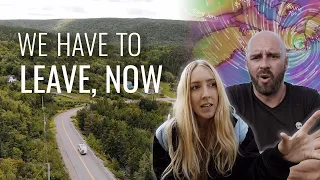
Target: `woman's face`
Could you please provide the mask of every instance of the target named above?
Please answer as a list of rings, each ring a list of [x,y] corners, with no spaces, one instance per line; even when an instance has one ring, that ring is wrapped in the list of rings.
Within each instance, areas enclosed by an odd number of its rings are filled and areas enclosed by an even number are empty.
[[[197,65],[191,74],[190,90],[191,102],[192,108],[195,113],[196,117],[198,121],[205,121],[213,117],[218,103],[218,95],[215,78],[211,70],[207,67],[202,65]]]

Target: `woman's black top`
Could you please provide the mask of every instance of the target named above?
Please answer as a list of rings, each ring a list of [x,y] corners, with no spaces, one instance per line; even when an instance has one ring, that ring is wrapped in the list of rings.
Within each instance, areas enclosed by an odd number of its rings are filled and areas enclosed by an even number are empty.
[[[213,163],[210,163],[209,167],[210,175],[207,179],[211,180],[215,179],[218,180],[222,179],[239,180],[284,180],[288,178],[289,172],[289,168],[294,165],[294,164],[285,160],[282,155],[279,151],[277,147],[266,149],[261,155],[259,152],[255,141],[254,140],[254,136],[250,128],[249,129],[244,140],[239,147],[237,158],[234,166],[230,175],[225,177],[218,173],[215,169]],[[157,178],[157,179],[161,179],[162,174],[171,161],[169,154],[161,145],[155,135],[153,146],[153,169]],[[172,134],[172,142],[174,145],[174,149],[176,149],[178,138],[174,127]],[[171,174],[165,178],[168,179],[174,179],[172,174]]]

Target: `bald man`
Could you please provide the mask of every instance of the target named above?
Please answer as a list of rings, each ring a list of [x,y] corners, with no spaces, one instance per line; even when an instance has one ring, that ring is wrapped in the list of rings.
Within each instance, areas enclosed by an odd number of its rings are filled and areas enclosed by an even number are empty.
[[[246,56],[246,63],[252,82],[249,83],[231,86],[226,89],[231,103],[235,108],[238,114],[250,125],[254,132],[259,149],[262,151],[268,147],[273,146],[280,141],[279,135],[281,131],[292,134],[302,126],[303,122],[317,110],[320,109],[320,95],[316,90],[305,87],[293,85],[284,81],[284,76],[288,66],[288,59],[283,41],[277,34],[269,31],[262,31],[255,34],[249,41]],[[308,160],[290,168],[289,180],[301,179],[306,180],[320,180],[320,160]],[[320,128],[320,121],[319,119],[313,130]]]

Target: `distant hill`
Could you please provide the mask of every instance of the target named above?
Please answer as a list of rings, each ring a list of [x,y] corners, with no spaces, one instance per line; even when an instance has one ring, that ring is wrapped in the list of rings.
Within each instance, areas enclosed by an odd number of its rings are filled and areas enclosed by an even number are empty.
[[[146,19],[142,18],[132,19],[108,18],[101,18],[97,19],[81,19],[47,20],[0,20],[0,24],[8,26],[16,26],[20,27],[36,29],[45,32],[57,33],[59,32],[64,33],[68,32],[73,33],[97,33],[106,32],[109,36],[108,43],[113,44],[119,44],[119,36],[114,35],[117,33],[124,32],[130,33],[135,32],[139,33],[141,37],[141,41],[142,45],[182,45],[191,47],[194,43],[190,37],[190,31],[191,29],[190,22],[186,21],[172,20]]]

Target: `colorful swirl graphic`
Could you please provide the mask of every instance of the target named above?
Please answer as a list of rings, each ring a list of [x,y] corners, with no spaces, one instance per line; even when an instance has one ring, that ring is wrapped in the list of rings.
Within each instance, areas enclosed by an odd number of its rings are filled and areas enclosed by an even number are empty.
[[[225,86],[242,83],[251,81],[245,65],[245,52],[248,41],[254,33],[263,30],[269,30],[278,33],[284,41],[289,59],[289,66],[285,76],[285,81],[298,85],[307,86],[316,89],[320,92],[320,2],[316,0],[232,0],[228,1],[224,0],[193,0],[189,5],[188,12],[200,21],[193,24],[193,38],[196,38],[197,42],[193,49],[195,56],[200,59],[206,59],[215,65],[224,82]]]

